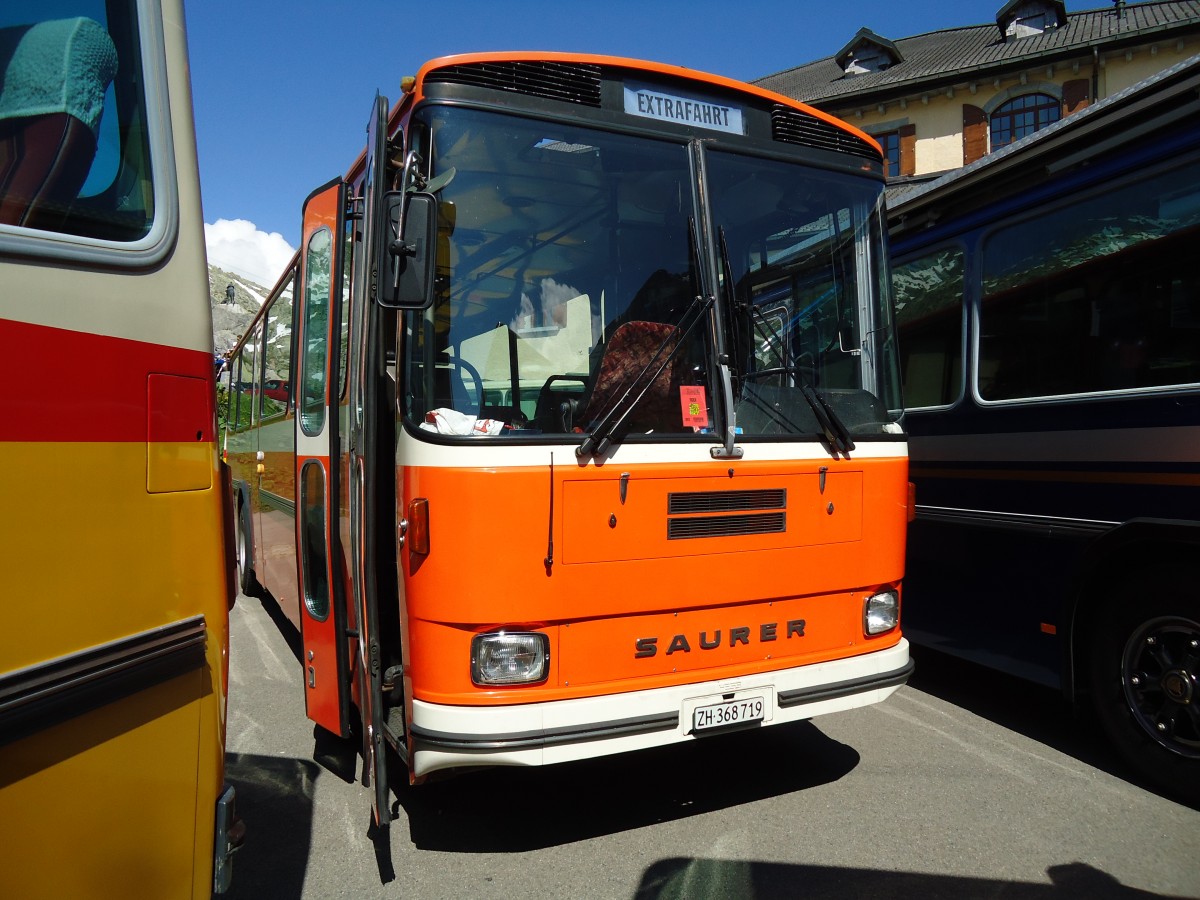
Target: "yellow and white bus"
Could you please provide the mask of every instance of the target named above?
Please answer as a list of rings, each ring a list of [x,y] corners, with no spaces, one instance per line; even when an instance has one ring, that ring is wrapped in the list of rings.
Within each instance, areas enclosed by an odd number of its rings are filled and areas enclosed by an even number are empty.
[[[0,6],[0,405],[0,467],[5,472],[0,533],[0,819],[0,897],[202,897],[225,889],[238,825],[223,774],[229,607],[235,595],[224,476],[216,454],[212,332],[183,13],[180,0],[18,0]]]

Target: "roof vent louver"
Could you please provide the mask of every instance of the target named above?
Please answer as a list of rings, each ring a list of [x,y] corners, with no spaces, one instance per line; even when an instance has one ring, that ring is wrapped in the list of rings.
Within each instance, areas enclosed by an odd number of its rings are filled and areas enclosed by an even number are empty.
[[[508,91],[541,98],[576,103],[593,107],[600,107],[601,69],[599,65],[535,61],[475,63],[449,66],[431,71],[426,78],[427,82],[458,84]]]
[[[850,154],[877,161],[881,158],[878,150],[868,142],[835,126],[815,116],[777,104],[772,108],[772,136],[777,141],[837,152]]]

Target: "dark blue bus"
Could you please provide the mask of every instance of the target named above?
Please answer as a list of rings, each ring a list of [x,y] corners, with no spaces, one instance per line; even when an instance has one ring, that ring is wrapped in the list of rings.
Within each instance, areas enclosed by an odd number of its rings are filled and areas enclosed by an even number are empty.
[[[1195,57],[949,175],[908,191],[889,211],[903,385],[918,510],[910,531],[904,614],[906,635],[915,642],[1063,690],[1071,700],[1089,702],[1114,745],[1145,779],[1190,802],[1200,800],[1200,601],[1195,593],[1200,579],[1200,57]]]

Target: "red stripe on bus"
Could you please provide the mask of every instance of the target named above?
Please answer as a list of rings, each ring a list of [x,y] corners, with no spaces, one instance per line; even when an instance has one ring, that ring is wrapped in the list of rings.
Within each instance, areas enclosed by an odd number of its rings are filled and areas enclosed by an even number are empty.
[[[211,353],[0,319],[0,383],[5,384],[0,425],[0,441],[99,442],[139,442],[149,440],[213,440],[214,403],[213,358]],[[149,378],[159,374],[186,377],[184,382]],[[156,396],[155,411],[148,408],[148,395]],[[164,419],[164,400],[171,410]],[[192,379],[198,379],[204,388],[200,391]]]

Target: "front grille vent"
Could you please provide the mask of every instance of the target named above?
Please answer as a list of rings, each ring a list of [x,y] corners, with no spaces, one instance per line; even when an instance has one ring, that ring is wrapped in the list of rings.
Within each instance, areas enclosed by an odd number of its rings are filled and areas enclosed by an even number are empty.
[[[787,491],[783,488],[773,489],[669,493],[668,498],[667,536],[668,540],[756,535],[786,532]]]
[[[698,538],[723,537],[779,533],[786,533],[786,512],[777,513],[730,515],[678,518],[668,520],[668,540]]]
[[[807,113],[777,104],[772,109],[772,137],[778,141],[842,153],[847,153],[876,161],[880,161],[880,154],[873,146],[860,138],[822,119]]]
[[[513,61],[464,64],[434,70],[427,75],[426,82],[460,84],[513,92],[541,98],[575,103],[598,108],[600,104],[601,67],[597,65],[552,62],[546,61]]]
[[[786,509],[786,489],[670,493],[668,499],[668,514],[724,512],[746,510]]]

